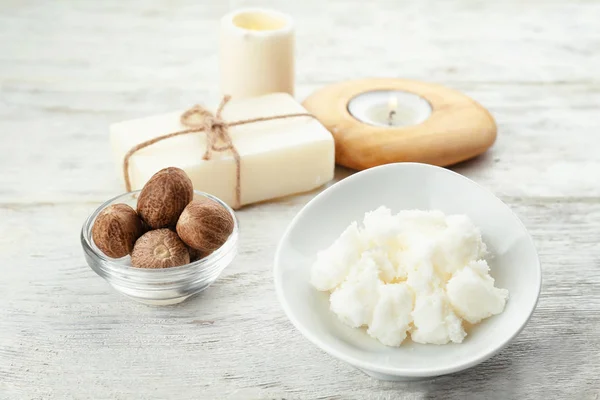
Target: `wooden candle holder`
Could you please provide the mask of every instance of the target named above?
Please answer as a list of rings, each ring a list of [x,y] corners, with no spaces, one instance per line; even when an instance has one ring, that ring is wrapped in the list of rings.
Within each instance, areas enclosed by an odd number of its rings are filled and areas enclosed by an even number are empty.
[[[315,92],[304,101],[303,105],[310,112],[331,132],[335,139],[336,163],[351,168],[360,170],[395,162],[419,162],[442,166],[454,164],[476,156],[486,151],[495,141],[497,131],[495,121],[488,111],[469,97],[457,91],[435,84],[403,79],[365,79],[338,83],[327,86]],[[358,120],[349,113],[348,104],[352,98],[362,93],[377,90],[400,90],[420,96],[428,101],[432,110],[431,114],[424,122],[417,125],[400,127],[385,127],[366,124]]]

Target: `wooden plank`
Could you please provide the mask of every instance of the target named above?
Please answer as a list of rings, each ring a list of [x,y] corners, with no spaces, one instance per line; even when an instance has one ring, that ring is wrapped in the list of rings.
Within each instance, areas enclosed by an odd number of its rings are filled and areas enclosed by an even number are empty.
[[[195,92],[183,91],[177,101],[169,101],[175,94],[165,99],[149,90],[147,99],[142,91],[134,96],[126,92],[113,94],[97,92],[81,93],[42,91],[4,90],[3,100],[10,105],[0,115],[0,130],[7,138],[0,147],[0,203],[100,202],[123,192],[108,144],[108,125],[112,122],[182,108],[194,103]],[[498,139],[490,151],[475,160],[459,165],[455,169],[500,194],[507,196],[558,196],[599,197],[598,177],[600,159],[591,148],[598,125],[594,105],[600,101],[600,85],[590,87],[577,84],[553,85],[504,85],[472,83],[461,85],[454,83],[454,87],[461,89],[490,109],[498,124]],[[299,95],[309,94],[312,86],[305,85]],[[206,91],[206,96],[198,95],[203,99],[217,98]],[[44,166],[33,174],[33,166]]]
[[[600,360],[600,295],[594,282],[600,281],[600,267],[597,256],[600,252],[600,203],[583,201],[548,202],[516,198],[506,198],[529,228],[538,247],[545,275],[540,304],[529,326],[504,352],[481,366],[467,372],[422,383],[400,384],[376,382],[320,351],[301,336],[288,321],[277,303],[272,282],[272,257],[278,238],[303,201],[255,206],[239,213],[243,231],[240,255],[211,289],[194,299],[176,307],[156,308],[137,304],[116,293],[85,265],[75,233],[91,207],[87,205],[20,206],[0,211],[3,224],[1,250],[6,259],[19,259],[19,268],[6,269],[0,284],[0,318],[3,322],[0,345],[0,389],[26,394],[28,398],[53,395],[60,399],[77,392],[83,399],[101,395],[112,398],[143,397],[154,398],[207,396],[229,398],[316,398],[337,395],[341,398],[379,398],[374,395],[392,396],[399,390],[416,397],[443,395],[450,386],[455,399],[473,393],[490,396],[496,392],[510,390],[511,397],[531,399],[543,396],[585,398],[599,393],[597,370]],[[18,232],[7,243],[10,232]],[[55,237],[73,239],[51,240]]]

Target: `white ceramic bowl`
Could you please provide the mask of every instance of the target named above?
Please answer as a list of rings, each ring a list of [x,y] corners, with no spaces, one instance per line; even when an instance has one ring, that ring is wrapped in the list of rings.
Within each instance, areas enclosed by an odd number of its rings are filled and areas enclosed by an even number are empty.
[[[279,299],[288,317],[302,334],[321,349],[379,379],[392,380],[407,380],[444,375],[472,367],[491,357],[502,349],[524,328],[536,305],[541,286],[541,268],[533,242],[525,227],[507,206],[490,192],[465,177],[446,169],[418,163],[399,163],[374,168],[360,172],[328,188],[307,204],[292,221],[280,242],[275,257],[274,278]],[[328,247],[353,220],[361,221],[365,213],[382,205],[389,207],[394,213],[404,209],[437,209],[449,214],[467,214],[480,229],[491,255],[488,259],[496,286],[510,290],[510,298],[503,313],[487,319],[472,329],[462,344],[432,345],[417,344],[408,340],[398,348],[386,347],[367,335],[364,329],[354,329],[343,325],[329,309],[328,293],[316,291],[309,283],[310,269],[318,251]]]

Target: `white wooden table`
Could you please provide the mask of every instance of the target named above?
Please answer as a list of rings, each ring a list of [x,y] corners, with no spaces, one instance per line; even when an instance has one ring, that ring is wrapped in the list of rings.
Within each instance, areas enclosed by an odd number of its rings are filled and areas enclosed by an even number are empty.
[[[182,305],[157,309],[137,304],[116,293],[86,266],[78,238],[83,219],[102,201],[122,192],[109,152],[107,130],[111,122],[182,108],[199,101],[218,101],[216,32],[220,15],[250,2],[221,2],[205,0],[107,1],[100,2],[3,0],[0,9],[0,399],[424,399],[443,398],[598,399],[600,395],[600,25],[600,1],[477,1],[463,0],[406,2],[353,0],[253,1],[293,14],[297,23],[297,97],[301,99],[322,85],[349,78],[380,76],[413,78],[441,83],[465,92],[489,108],[499,123],[499,138],[491,152],[453,168],[494,191],[518,213],[534,237],[543,264],[544,284],[538,308],[524,332],[500,354],[472,370],[428,381],[404,384],[376,381],[314,347],[295,330],[277,303],[272,280],[272,257],[278,240],[290,219],[315,193],[245,208],[238,214],[242,225],[241,254],[210,290]],[[351,172],[339,169],[340,178]]]

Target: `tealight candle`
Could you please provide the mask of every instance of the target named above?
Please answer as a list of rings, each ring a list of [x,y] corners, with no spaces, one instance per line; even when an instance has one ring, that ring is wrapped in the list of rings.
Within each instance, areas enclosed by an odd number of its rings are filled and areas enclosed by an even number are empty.
[[[222,95],[230,95],[234,98],[241,98],[254,97],[277,92],[284,92],[294,96],[294,35],[293,22],[290,16],[273,10],[250,8],[235,11],[223,17],[221,21],[219,54],[220,64],[220,83]]]
[[[399,127],[417,125],[425,121],[430,115],[432,111],[430,103],[425,99],[415,94],[403,91],[393,90],[374,90],[358,94],[348,102],[348,112],[355,118],[369,125],[393,127]]]

